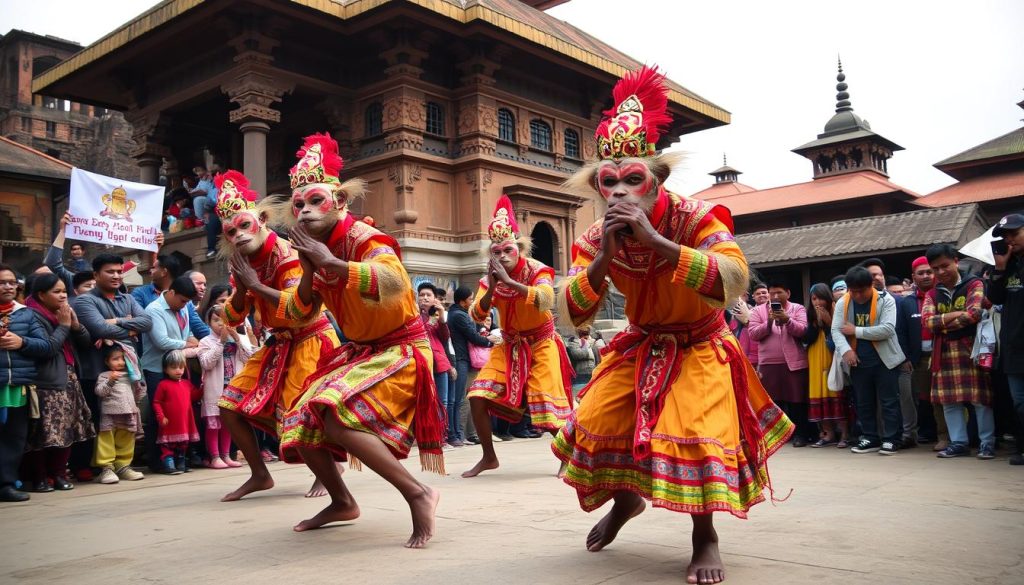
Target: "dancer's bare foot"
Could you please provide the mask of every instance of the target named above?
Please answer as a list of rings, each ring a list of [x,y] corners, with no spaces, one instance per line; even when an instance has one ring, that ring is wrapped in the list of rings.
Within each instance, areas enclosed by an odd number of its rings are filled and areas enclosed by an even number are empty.
[[[424,485],[422,493],[414,498],[408,501],[412,515],[413,533],[405,544],[406,548],[423,548],[433,535],[435,519],[435,513],[440,497],[436,490]]]
[[[709,515],[706,520],[697,521],[701,516],[694,516],[694,529],[692,538],[693,552],[690,564],[687,569],[687,583],[694,584],[714,584],[725,580],[724,567],[720,555],[718,543],[718,536],[711,523]]]
[[[615,539],[619,531],[625,523],[642,512],[647,507],[642,498],[629,492],[623,492],[616,495],[614,505],[607,515],[600,520],[589,533],[587,539],[587,549],[591,552],[596,552],[601,550]]]
[[[237,489],[225,495],[220,501],[225,502],[236,501],[251,493],[271,489],[274,485],[274,481],[270,475],[262,476],[253,475]]]
[[[317,479],[315,480],[310,488],[305,495],[306,499],[307,498],[321,497],[327,495],[328,492],[321,482]]]
[[[495,458],[489,458],[485,456],[471,469],[462,473],[461,476],[464,478],[469,478],[477,476],[483,471],[497,469],[499,466],[499,461]]]
[[[315,529],[323,526],[332,522],[342,522],[354,520],[360,516],[360,510],[354,499],[342,502],[332,502],[326,507],[313,517],[302,521],[293,527],[293,531],[300,532]]]
[[[568,465],[569,463],[562,461],[556,474],[557,478],[561,479],[565,477]]]

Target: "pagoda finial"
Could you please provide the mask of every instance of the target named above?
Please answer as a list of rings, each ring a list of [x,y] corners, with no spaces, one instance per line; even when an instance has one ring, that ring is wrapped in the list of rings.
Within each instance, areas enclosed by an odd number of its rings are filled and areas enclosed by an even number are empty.
[[[727,162],[726,153],[723,152],[723,166],[727,166]]]
[[[853,109],[849,99],[850,97],[849,93],[847,92],[848,86],[845,82],[845,75],[842,68],[841,57],[838,57],[838,66],[837,83],[836,87],[837,93],[836,97],[837,101],[836,108],[836,112],[849,111]]]

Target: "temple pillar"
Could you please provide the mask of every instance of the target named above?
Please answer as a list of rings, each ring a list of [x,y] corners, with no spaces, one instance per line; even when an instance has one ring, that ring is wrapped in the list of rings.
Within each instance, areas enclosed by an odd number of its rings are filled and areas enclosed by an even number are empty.
[[[159,172],[162,165],[162,157],[150,154],[144,154],[135,158],[139,167],[139,182],[147,184],[155,185],[159,184]]]
[[[267,157],[266,142],[270,129],[270,125],[261,121],[249,121],[240,125],[240,129],[243,135],[243,172],[249,180],[252,188],[262,195],[266,195],[267,173]]]
[[[159,185],[160,169],[163,165],[164,159],[172,156],[170,148],[165,145],[171,118],[159,112],[153,112],[143,113],[136,110],[127,112],[125,118],[132,126],[132,136],[136,145],[130,154],[136,160],[139,167],[139,183]]]
[[[258,193],[261,198],[267,194],[267,161],[266,140],[272,124],[280,122],[281,113],[271,107],[294,89],[294,85],[280,81],[268,68],[270,56],[252,51],[245,51],[235,58],[242,67],[235,77],[221,86],[222,91],[239,108],[229,112],[229,122],[238,124],[243,137],[243,171],[250,182],[250,187]]]

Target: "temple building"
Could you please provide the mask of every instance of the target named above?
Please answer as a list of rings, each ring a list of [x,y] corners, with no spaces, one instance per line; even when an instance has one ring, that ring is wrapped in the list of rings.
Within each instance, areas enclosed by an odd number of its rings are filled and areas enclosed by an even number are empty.
[[[39,266],[45,253],[53,238],[52,232],[54,201],[66,200],[69,185],[72,166],[37,150],[4,137],[0,136],[0,263],[11,265],[17,270],[27,273]]]
[[[345,162],[342,179],[357,176],[369,181],[370,195],[352,204],[353,212],[373,216],[378,226],[398,238],[410,273],[446,284],[471,281],[484,270],[484,229],[498,197],[505,192],[513,199],[520,225],[534,238],[536,256],[563,274],[569,264],[571,243],[601,212],[599,198],[570,194],[559,186],[583,161],[595,158],[593,134],[617,78],[642,63],[542,11],[561,1],[479,0],[167,0],[33,79],[33,93],[122,112],[132,125],[139,180],[176,186],[182,173],[199,163],[243,170],[262,194],[288,194],[287,172],[304,135],[327,130],[339,142]],[[680,135],[730,123],[729,112],[673,82],[669,108],[675,120],[662,147]],[[167,247],[189,253],[197,263],[203,262],[202,234],[195,230],[169,235]],[[217,276],[225,268],[213,260],[203,271]]]
[[[941,207],[968,204],[979,204],[986,220],[993,225],[1003,216],[1009,213],[1024,213],[1024,126],[978,145],[938,162],[934,166],[959,181],[919,199],[919,203],[931,207]],[[1024,100],[1016,104],[1024,109]]]
[[[77,167],[106,175],[123,176],[134,169],[134,161],[129,155],[131,137],[130,128],[121,115],[103,108],[32,92],[32,80],[81,50],[82,46],[75,42],[13,29],[0,37],[0,135],[20,143]]]
[[[890,265],[889,273],[907,277],[911,261],[930,245],[941,241],[959,246],[982,234],[988,226],[977,204],[938,209],[926,207],[922,196],[889,180],[888,160],[903,147],[873,131],[869,123],[854,112],[841,62],[838,67],[835,112],[815,139],[792,150],[812,164],[812,181],[760,190],[738,182],[739,171],[727,165],[710,173],[716,182],[693,196],[724,205],[733,212],[739,242],[757,278],[778,277],[789,283],[794,301],[803,302],[812,283],[826,282],[866,257],[879,257]]]

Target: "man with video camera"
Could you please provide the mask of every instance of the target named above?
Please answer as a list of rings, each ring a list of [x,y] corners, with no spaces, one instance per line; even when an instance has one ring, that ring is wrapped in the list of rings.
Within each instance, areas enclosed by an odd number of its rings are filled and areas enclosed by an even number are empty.
[[[999,368],[1006,374],[1014,406],[1017,422],[1015,453],[1009,459],[1010,465],[1024,465],[1024,362],[1021,358],[1024,353],[1024,214],[1010,214],[1001,219],[993,231],[993,236],[1003,238],[992,243],[995,266],[987,292],[988,299],[995,305],[1003,305],[998,349]]]

